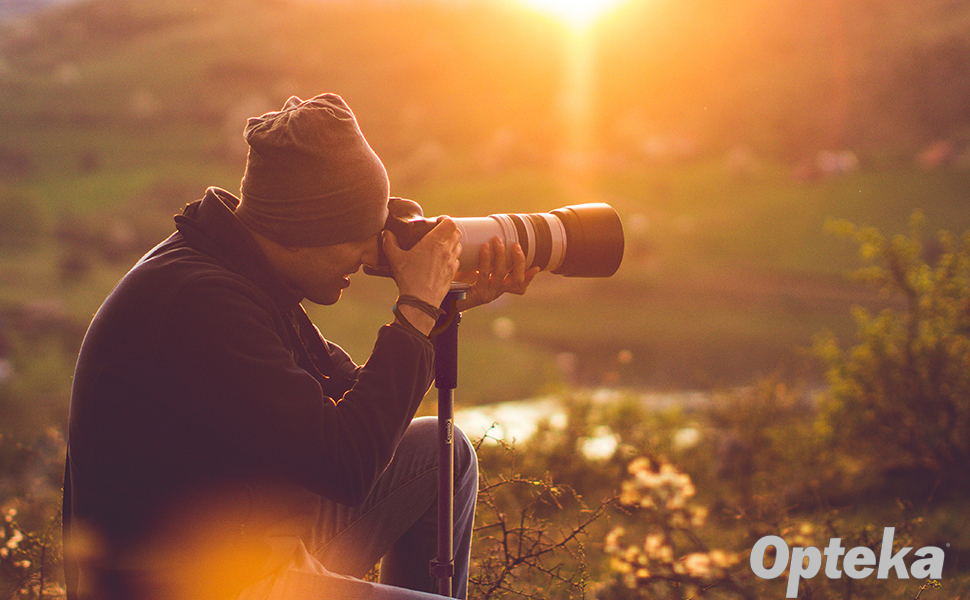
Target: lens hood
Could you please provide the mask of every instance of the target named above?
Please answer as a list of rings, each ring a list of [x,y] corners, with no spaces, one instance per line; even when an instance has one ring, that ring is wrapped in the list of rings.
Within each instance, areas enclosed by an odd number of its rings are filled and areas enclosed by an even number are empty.
[[[579,205],[573,205],[550,211],[554,215],[563,223],[566,233],[566,251],[562,264],[553,273],[569,277],[610,277],[618,270],[624,253],[624,236],[621,222],[615,210],[606,203],[588,203]]]

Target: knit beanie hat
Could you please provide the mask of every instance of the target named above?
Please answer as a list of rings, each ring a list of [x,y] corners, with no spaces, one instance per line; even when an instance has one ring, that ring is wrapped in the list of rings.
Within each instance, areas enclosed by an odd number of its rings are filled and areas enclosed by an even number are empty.
[[[240,192],[241,201],[234,214],[250,229],[280,244],[290,247],[317,247],[363,240],[379,232],[383,227],[387,214],[389,183],[383,164],[366,141],[352,112],[343,99],[334,94],[324,94],[305,101],[292,96],[281,110],[249,119],[244,136],[250,147]]]

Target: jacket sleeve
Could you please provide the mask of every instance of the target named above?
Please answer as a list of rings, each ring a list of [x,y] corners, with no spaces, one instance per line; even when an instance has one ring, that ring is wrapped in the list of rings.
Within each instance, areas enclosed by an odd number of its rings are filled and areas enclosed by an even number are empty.
[[[280,314],[267,297],[244,282],[227,277],[195,279],[177,292],[163,330],[162,355],[173,397],[173,408],[192,424],[187,439],[197,439],[200,461],[211,461],[210,469],[239,469],[238,475],[280,474],[309,490],[343,504],[362,503],[390,459],[431,382],[433,351],[430,341],[393,324],[380,329],[371,356],[357,372],[357,381],[340,402],[325,396],[315,378],[300,367],[283,338],[287,333]]]
[[[312,323],[307,315],[303,311],[299,311],[298,315],[298,321],[302,321],[300,326],[310,328],[317,339],[320,348],[328,357],[331,364],[341,373],[343,377],[351,381],[357,381],[361,367],[357,365],[350,356],[338,345],[324,338],[317,327]]]

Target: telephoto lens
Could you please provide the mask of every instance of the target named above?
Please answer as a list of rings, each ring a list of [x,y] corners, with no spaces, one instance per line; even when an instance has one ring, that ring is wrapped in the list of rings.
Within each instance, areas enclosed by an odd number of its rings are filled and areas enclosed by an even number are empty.
[[[615,210],[605,203],[588,203],[562,207],[546,213],[512,214],[495,214],[484,217],[453,217],[462,233],[462,253],[459,259],[461,270],[476,270],[479,257],[479,248],[497,236],[507,247],[515,243],[520,243],[526,258],[526,268],[537,266],[542,270],[569,277],[610,277],[618,270],[624,251],[624,238],[621,221]],[[420,206],[412,201],[393,199],[390,206],[390,215],[385,227],[394,233],[402,249],[409,249],[435,226],[436,220],[422,217]],[[390,275],[386,257],[382,253],[377,269],[365,269],[369,274]]]

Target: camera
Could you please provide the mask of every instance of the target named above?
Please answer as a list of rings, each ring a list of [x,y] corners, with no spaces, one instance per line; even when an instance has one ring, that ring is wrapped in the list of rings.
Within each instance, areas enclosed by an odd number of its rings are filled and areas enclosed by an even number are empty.
[[[495,214],[484,217],[452,217],[462,234],[462,252],[459,258],[460,270],[473,270],[477,268],[480,247],[496,236],[508,247],[515,243],[520,243],[526,258],[526,269],[537,266],[542,270],[569,277],[611,277],[621,264],[624,248],[624,238],[621,221],[615,210],[606,203],[588,203],[562,207],[546,213],[512,214]],[[402,249],[410,249],[437,224],[437,219],[424,217],[420,206],[413,201],[394,198],[389,202],[389,215],[384,227],[394,233]],[[390,267],[382,249],[377,268],[365,268],[366,273],[390,276]]]

